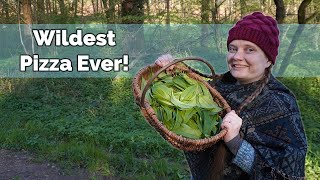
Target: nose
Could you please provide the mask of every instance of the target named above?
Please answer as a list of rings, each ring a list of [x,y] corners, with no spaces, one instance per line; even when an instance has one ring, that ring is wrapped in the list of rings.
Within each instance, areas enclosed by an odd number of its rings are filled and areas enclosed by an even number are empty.
[[[239,50],[235,52],[233,56],[233,59],[238,60],[244,60],[244,54],[242,50]]]

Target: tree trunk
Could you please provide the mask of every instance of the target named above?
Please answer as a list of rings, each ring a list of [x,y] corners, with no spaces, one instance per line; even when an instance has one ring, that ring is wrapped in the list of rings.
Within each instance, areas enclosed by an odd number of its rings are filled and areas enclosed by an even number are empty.
[[[125,52],[131,54],[134,56],[140,53],[140,51],[144,49],[144,32],[143,25],[142,25],[144,21],[143,16],[144,18],[144,13],[143,4],[144,0],[123,0],[121,6],[121,11],[122,21],[121,23],[125,24],[129,24],[131,25],[127,25],[125,30],[127,35],[126,42],[124,42],[124,51],[127,51]]]
[[[76,18],[77,16],[78,4],[78,0],[74,0],[73,3],[73,9],[74,7],[73,11],[74,9],[73,16],[74,17]]]
[[[2,1],[3,9],[5,16],[5,20],[6,18],[5,22],[9,22],[9,3],[6,1]]]
[[[221,1],[219,2],[216,0],[212,2],[212,7],[211,11],[212,15],[213,31],[214,35],[213,34],[214,40],[216,47],[218,53],[222,53],[223,49],[223,43],[221,32],[221,26],[218,24],[222,24],[221,23],[218,16],[219,8],[225,1]],[[225,9],[225,17],[226,19],[228,15],[227,14]]]
[[[101,1],[103,5],[102,10],[103,8],[103,12],[105,13],[106,18],[108,18],[107,9],[108,11],[107,0],[101,0]]]
[[[45,7],[44,0],[37,0],[37,23],[40,24],[44,24],[45,22]]]
[[[305,27],[304,23],[308,22],[307,21],[306,14],[306,9],[310,3],[312,1],[310,0],[303,0],[303,1],[300,5],[298,11],[298,19],[299,25],[293,36],[292,40],[284,58],[281,64],[280,68],[278,72],[278,75],[283,75],[283,74],[286,70],[290,62],[290,60],[298,42],[299,38],[301,35]]]
[[[215,1],[212,1],[211,16],[212,16],[211,21],[212,23],[216,24],[220,24],[218,15],[219,9],[219,8],[225,1],[225,0],[221,2],[217,3],[219,2],[217,0],[213,0]],[[227,17],[226,8],[225,10],[225,17]]]
[[[306,9],[311,2],[313,0],[303,0],[303,1],[300,5],[298,11],[298,23],[301,24],[305,24],[306,22]]]
[[[46,8],[45,9],[47,14],[50,14],[52,12],[51,5],[51,0],[46,0]]]
[[[285,15],[285,8],[283,0],[274,0],[274,2],[276,6],[276,19],[279,24],[280,24],[284,23]]]
[[[21,42],[24,48],[26,54],[30,54],[33,52],[32,49],[32,42],[31,27],[30,27],[32,23],[32,15],[31,0],[22,0],[22,9],[23,17],[22,15],[23,21],[22,25],[23,24],[24,24],[23,29],[23,35],[21,34]],[[19,24],[19,28],[20,32],[21,32],[20,26]]]
[[[64,17],[66,14],[65,5],[64,0],[59,0],[58,3],[59,1],[60,14]]]
[[[93,10],[93,14],[96,14],[96,7],[95,0],[91,0]]]
[[[0,16],[2,17],[3,14],[4,16],[4,8],[5,4],[4,6],[5,3],[1,1],[0,2],[0,8],[1,12]]]
[[[170,24],[170,0],[166,0],[166,24]]]
[[[31,0],[23,0],[22,3],[22,4],[23,20],[24,24],[32,24],[32,13],[31,4]]]
[[[182,15],[183,13],[183,18],[186,18],[187,13],[185,12],[187,12],[186,8],[186,4],[184,0],[180,0]]]
[[[103,8],[106,16],[107,22],[108,24],[112,24],[116,23],[115,20],[115,0],[109,0],[107,3],[107,0],[102,0],[103,6],[104,6]]]
[[[104,11],[103,0],[100,0],[101,13]]]
[[[289,64],[290,64],[290,60],[295,49],[300,36],[301,35],[303,30],[304,30],[304,25],[299,24],[299,25],[293,36],[293,37],[289,46],[282,62],[280,68],[278,72],[278,76],[282,76],[286,70]]]
[[[121,4],[121,8],[122,24],[143,24],[144,20],[144,10],[143,6],[144,0],[123,0]]]
[[[122,0],[121,5],[121,23],[123,24],[127,24],[124,29],[126,38],[125,36],[123,43],[122,41],[123,51],[124,54],[129,54],[130,56],[131,61],[128,67],[132,67],[137,61],[141,60],[142,57],[144,53],[145,48],[144,47],[144,39],[145,41],[144,34],[144,30],[143,26],[144,20],[144,0]]]
[[[83,24],[84,20],[84,16],[83,18],[84,12],[84,0],[81,0],[81,20]]]
[[[151,17],[150,19],[150,5],[149,0],[146,0],[147,16],[147,22],[148,20],[150,24]]]
[[[56,0],[53,0],[53,12],[56,16],[57,12],[57,5]]]
[[[208,39],[207,37],[209,33],[208,26],[209,22],[210,22],[209,18],[210,10],[210,0],[201,0],[201,32],[201,38],[200,43],[202,47],[208,47]]]
[[[318,23],[319,25],[320,21],[320,13],[318,13],[318,14],[315,18],[315,23]],[[314,6],[316,10],[319,10],[320,6],[319,4],[315,3],[314,2]]]
[[[209,19],[210,9],[210,0],[201,0],[201,23],[203,24],[207,24],[211,21]]]
[[[109,0],[109,6],[107,16],[109,19],[111,23],[116,23],[115,20],[115,3],[116,5],[115,0]]]
[[[96,0],[96,13],[99,13],[99,0]]]

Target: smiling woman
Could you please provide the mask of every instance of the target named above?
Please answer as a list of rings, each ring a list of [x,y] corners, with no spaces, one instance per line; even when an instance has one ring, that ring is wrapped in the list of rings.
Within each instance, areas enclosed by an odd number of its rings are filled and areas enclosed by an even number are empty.
[[[265,73],[265,69],[270,67],[271,63],[268,59],[264,52],[255,44],[245,40],[234,40],[229,44],[227,57],[228,65],[231,75],[236,78],[240,84],[247,84],[262,79]]]
[[[186,158],[188,162],[193,179],[267,179],[304,179],[305,173],[305,160],[307,149],[307,143],[299,109],[295,97],[289,89],[278,81],[271,73],[271,67],[275,64],[278,53],[279,41],[279,30],[274,19],[259,12],[255,12],[238,21],[230,30],[227,42],[228,49],[227,60],[229,71],[222,75],[220,79],[215,80],[212,84],[221,94],[226,100],[233,110],[225,115],[222,122],[221,127],[227,130],[227,134],[223,137],[224,142],[220,142],[202,151],[185,152]],[[156,60],[156,64],[163,66],[173,59],[171,56],[166,55],[161,57]]]

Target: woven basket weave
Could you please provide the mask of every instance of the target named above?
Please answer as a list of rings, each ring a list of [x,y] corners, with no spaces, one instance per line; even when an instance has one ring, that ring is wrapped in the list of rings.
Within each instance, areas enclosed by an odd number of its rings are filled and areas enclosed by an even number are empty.
[[[207,148],[211,146],[223,138],[227,131],[223,129],[215,135],[208,138],[200,139],[192,139],[188,138],[178,135],[171,131],[167,129],[157,117],[155,112],[148,102],[145,98],[145,95],[151,84],[161,72],[165,70],[172,65],[175,64],[174,69],[186,73],[189,77],[201,82],[208,88],[214,100],[219,106],[223,108],[223,113],[220,114],[223,115],[231,110],[230,106],[215,88],[210,86],[208,82],[202,77],[209,77],[213,78],[217,77],[212,66],[207,62],[203,59],[198,57],[190,57],[188,58],[176,59],[162,68],[155,64],[147,66],[140,70],[135,76],[132,83],[133,90],[134,96],[136,102],[140,108],[143,115],[149,124],[155,128],[159,132],[161,136],[175,147],[181,150],[188,151],[199,151]],[[213,75],[205,75],[191,68],[177,63],[187,60],[194,60],[202,62],[206,64],[210,69]],[[146,78],[151,72],[155,74],[150,78],[144,88],[141,87],[142,78]]]

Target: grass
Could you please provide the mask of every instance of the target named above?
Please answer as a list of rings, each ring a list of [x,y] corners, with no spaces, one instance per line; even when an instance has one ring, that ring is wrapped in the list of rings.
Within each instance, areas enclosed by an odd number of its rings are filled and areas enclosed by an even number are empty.
[[[131,92],[131,81],[127,79],[119,79],[115,80],[109,79],[2,79],[0,85],[1,89],[0,102],[1,123],[0,140],[2,148],[13,149],[24,149],[38,154],[41,158],[56,162],[65,167],[86,167],[93,171],[98,171],[106,175],[124,178],[152,178],[169,176],[177,179],[188,175],[186,163],[182,163],[184,159],[182,152],[174,149],[155,132],[145,121],[140,114],[138,107],[134,104]]]
[[[178,179],[189,179],[188,167],[182,152],[173,148],[156,133],[145,121],[141,115],[139,109],[134,103],[131,88],[131,79],[100,79],[0,79],[0,140],[1,148],[21,150],[25,150],[35,153],[39,158],[56,162],[65,168],[76,167],[84,167],[93,172],[98,172],[108,176],[115,176],[124,179],[157,179],[161,178]],[[319,78],[298,79],[294,78],[280,79],[294,91],[298,99],[309,143],[309,147],[306,165],[306,172],[309,179],[320,179],[320,124],[320,114],[317,108],[320,102],[320,87]]]

